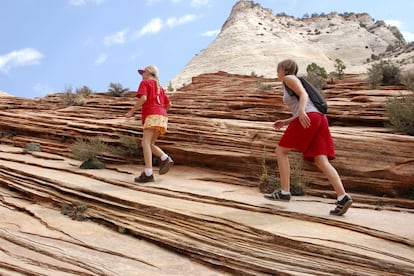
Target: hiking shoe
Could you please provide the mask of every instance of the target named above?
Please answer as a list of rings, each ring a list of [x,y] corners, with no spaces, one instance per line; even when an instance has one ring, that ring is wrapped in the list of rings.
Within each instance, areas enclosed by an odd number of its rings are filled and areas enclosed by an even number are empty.
[[[167,173],[174,163],[174,162],[171,157],[168,156],[168,158],[166,160],[162,161],[161,162],[159,170],[159,173],[160,175],[165,174]]]
[[[341,215],[345,214],[348,209],[352,204],[352,199],[349,195],[345,195],[345,196],[341,201],[337,201],[336,207],[335,209],[330,211],[330,214],[333,215],[341,216]]]
[[[135,180],[134,181],[138,183],[143,183],[154,182],[154,177],[153,175],[149,176],[146,175],[145,172],[142,172],[140,176],[135,178]]]
[[[285,195],[280,192],[282,191],[275,191],[275,192],[267,194],[264,194],[264,196],[266,199],[278,201],[290,201],[291,197],[291,195],[289,194]]]

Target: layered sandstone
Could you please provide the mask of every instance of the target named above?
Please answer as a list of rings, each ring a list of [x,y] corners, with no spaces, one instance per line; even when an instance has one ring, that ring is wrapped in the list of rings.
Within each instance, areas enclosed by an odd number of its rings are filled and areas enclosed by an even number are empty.
[[[179,88],[191,82],[191,77],[206,73],[221,71],[249,75],[253,72],[259,76],[272,77],[276,75],[276,66],[279,61],[288,58],[293,58],[298,62],[301,72],[305,72],[306,66],[314,62],[326,68],[328,72],[333,71],[335,59],[339,58],[346,64],[348,73],[366,73],[367,62],[391,49],[402,47],[407,44],[397,28],[388,26],[382,21],[376,21],[366,13],[358,14],[353,13],[339,14],[334,12],[327,15],[299,19],[280,13],[274,14],[271,9],[267,9],[251,1],[239,1],[234,6],[227,20],[215,40],[205,49],[199,52],[181,71],[172,81],[173,86]],[[391,57],[404,66],[411,65],[410,61],[414,56],[412,51],[401,53],[401,58]]]

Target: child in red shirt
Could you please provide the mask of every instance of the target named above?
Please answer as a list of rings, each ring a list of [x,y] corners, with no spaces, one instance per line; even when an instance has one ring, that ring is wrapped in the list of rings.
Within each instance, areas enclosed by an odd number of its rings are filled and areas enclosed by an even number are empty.
[[[159,173],[163,174],[167,173],[174,162],[167,154],[154,144],[159,136],[165,134],[167,130],[168,118],[167,112],[171,107],[171,103],[163,88],[160,86],[158,75],[158,69],[154,66],[151,65],[137,71],[143,77],[137,92],[138,101],[130,111],[126,115],[127,118],[132,117],[137,110],[142,107],[142,122],[144,126],[143,132],[142,145],[145,162],[145,168],[141,175],[135,178],[135,182],[142,183],[153,182],[154,180],[152,165],[152,154],[153,154],[161,158],[161,163]]]

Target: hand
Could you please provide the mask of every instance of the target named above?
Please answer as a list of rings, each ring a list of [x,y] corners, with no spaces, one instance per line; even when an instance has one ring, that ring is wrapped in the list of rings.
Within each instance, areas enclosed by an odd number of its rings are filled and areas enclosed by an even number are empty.
[[[133,116],[134,112],[130,111],[124,116],[127,118],[131,118]]]
[[[285,125],[285,121],[283,120],[278,120],[273,124],[273,128],[276,130],[280,130],[280,128],[281,128]]]
[[[299,120],[301,124],[305,129],[310,127],[311,125],[311,121],[307,114],[305,113],[307,112],[301,111],[299,113]]]

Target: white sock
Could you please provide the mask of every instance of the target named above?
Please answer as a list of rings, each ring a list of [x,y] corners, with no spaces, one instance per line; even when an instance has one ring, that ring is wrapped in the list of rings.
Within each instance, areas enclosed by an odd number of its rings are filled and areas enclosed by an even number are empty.
[[[161,161],[165,161],[168,157],[167,153],[166,155],[165,153],[164,155],[160,157]]]
[[[340,196],[337,197],[337,201],[341,201],[346,195],[345,193],[344,195]]]
[[[284,195],[290,195],[290,192],[287,192],[281,189],[281,194]]]
[[[151,176],[153,173],[153,169],[151,168],[146,168],[145,167],[144,172],[146,176]]]

